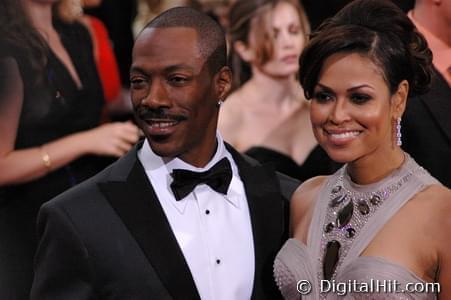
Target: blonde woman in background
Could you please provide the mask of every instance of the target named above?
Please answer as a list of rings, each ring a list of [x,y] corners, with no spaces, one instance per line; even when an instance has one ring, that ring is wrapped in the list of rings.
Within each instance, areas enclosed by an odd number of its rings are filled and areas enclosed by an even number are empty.
[[[242,0],[235,3],[230,10],[230,29],[229,34],[231,49],[231,61],[234,73],[236,90],[227,99],[222,108],[220,115],[219,128],[225,139],[239,150],[246,153],[260,161],[275,164],[276,169],[293,177],[303,180],[319,174],[326,174],[334,170],[328,157],[318,146],[311,129],[308,104],[305,100],[302,89],[296,81],[296,75],[299,69],[298,61],[310,30],[307,18],[298,1],[285,0],[247,1]]]

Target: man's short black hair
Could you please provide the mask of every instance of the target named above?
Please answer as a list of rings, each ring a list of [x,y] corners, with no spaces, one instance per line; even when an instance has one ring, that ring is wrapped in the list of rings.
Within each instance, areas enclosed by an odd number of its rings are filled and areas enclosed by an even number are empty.
[[[225,34],[222,28],[217,22],[207,15],[199,11],[189,7],[176,7],[165,11],[152,20],[145,26],[144,30],[148,28],[186,27],[195,29],[198,34],[199,39],[198,41],[200,54],[205,58],[210,71],[213,74],[219,71],[222,67],[227,65],[227,52]],[[177,45],[177,41],[174,41],[174,45]]]

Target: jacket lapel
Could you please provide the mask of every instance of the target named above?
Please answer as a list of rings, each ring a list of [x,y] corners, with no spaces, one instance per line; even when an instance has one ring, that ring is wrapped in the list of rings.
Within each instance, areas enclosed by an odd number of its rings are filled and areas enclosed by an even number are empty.
[[[232,155],[238,167],[240,175],[246,191],[246,195],[249,207],[254,241],[255,261],[255,272],[252,299],[276,299],[281,297],[273,278],[273,264],[275,256],[280,249],[288,234],[284,219],[285,209],[288,203],[281,198],[280,190],[277,178],[274,171],[257,163],[253,163],[246,159],[229,145],[226,145],[228,150]]]
[[[420,96],[421,101],[422,101],[434,117],[440,127],[447,138],[447,139],[451,141],[451,122],[449,118],[449,113],[451,110],[451,89],[443,77],[436,70],[433,75],[432,81],[432,85],[430,91],[425,95]]]
[[[200,299],[198,292],[188,266],[157,197],[137,156],[137,147],[117,165],[116,173],[129,172],[125,180],[111,181],[101,184],[100,187],[109,202],[137,242],[164,285],[174,299]]]

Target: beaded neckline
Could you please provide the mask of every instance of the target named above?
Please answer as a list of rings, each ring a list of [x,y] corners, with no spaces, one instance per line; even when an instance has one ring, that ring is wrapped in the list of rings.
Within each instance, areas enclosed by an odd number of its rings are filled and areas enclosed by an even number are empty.
[[[332,279],[336,276],[336,272],[339,268],[356,238],[370,219],[380,207],[400,189],[416,172],[426,172],[423,168],[417,165],[409,155],[405,153],[405,159],[403,163],[399,168],[383,179],[375,183],[366,185],[360,185],[353,183],[346,171],[346,166],[342,167],[335,179],[328,184],[329,196],[326,213],[322,229],[321,246],[321,254],[319,257],[319,265],[318,276],[319,280],[324,279]],[[334,259],[334,252],[338,255]]]

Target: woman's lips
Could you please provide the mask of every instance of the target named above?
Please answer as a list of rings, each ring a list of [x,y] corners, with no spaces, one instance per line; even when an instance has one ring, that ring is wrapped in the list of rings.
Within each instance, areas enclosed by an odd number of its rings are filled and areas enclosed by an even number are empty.
[[[337,145],[344,145],[354,140],[355,139],[360,135],[362,131],[354,130],[324,130],[325,133],[328,139],[332,144]]]
[[[298,62],[298,55],[289,55],[285,56],[281,59],[284,63],[289,64],[297,64]]]

